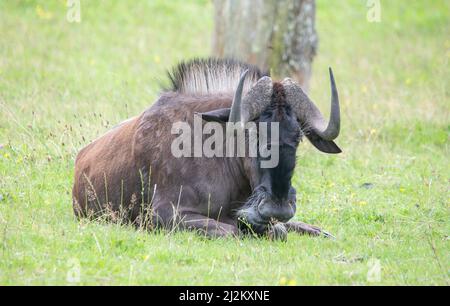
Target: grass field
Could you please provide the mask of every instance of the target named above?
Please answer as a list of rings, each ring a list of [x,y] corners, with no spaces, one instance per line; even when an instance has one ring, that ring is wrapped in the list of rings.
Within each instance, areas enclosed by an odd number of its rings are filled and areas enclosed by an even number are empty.
[[[320,37],[319,53],[314,62],[311,96],[325,113],[329,107],[328,65],[333,67],[341,96],[343,128],[338,143],[345,152],[337,157],[321,154],[306,141],[300,145],[294,184],[299,194],[297,219],[320,226],[337,236],[337,241],[289,235],[287,243],[253,239],[208,240],[190,233],[151,234],[120,226],[76,221],[71,206],[74,159],[79,149],[120,121],[138,114],[155,101],[161,84],[167,82],[164,72],[179,60],[210,54],[212,23],[211,1],[81,1],[81,23],[67,22],[65,1],[2,0],[0,7],[0,284],[130,284],[203,285],[236,284],[240,285],[369,284],[421,284],[450,285],[450,168],[449,164],[450,52],[450,2],[445,0],[429,1],[381,1],[381,23],[368,23],[366,1],[317,1],[317,26]]]

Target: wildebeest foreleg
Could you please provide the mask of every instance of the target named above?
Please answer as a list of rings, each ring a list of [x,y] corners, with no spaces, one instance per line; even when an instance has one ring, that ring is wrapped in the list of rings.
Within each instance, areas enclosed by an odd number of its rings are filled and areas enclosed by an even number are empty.
[[[322,230],[318,227],[301,222],[295,221],[292,221],[285,223],[286,229],[291,232],[294,232],[302,234],[307,234],[313,236],[324,236],[328,238],[335,238],[334,236]]]
[[[182,216],[179,226],[184,229],[192,230],[197,231],[209,237],[213,238],[231,236],[238,236],[238,230],[236,226],[229,224],[223,223],[199,214],[191,214],[186,214]]]

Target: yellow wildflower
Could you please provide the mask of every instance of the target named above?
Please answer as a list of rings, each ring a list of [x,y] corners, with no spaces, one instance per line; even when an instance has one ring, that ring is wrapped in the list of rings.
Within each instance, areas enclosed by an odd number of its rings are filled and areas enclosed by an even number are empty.
[[[290,286],[296,286],[297,282],[296,284],[296,280],[292,279],[288,281],[287,285]]]
[[[39,5],[37,5],[35,11],[36,9],[36,13],[40,19],[49,20],[53,18],[53,13],[44,9]]]

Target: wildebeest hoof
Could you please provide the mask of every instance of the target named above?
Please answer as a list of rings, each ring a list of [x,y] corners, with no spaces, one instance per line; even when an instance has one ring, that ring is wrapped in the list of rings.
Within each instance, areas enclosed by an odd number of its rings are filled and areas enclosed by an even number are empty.
[[[301,234],[307,234],[313,236],[320,236],[333,239],[337,239],[334,236],[327,232],[322,230],[318,227],[301,222],[300,222],[294,221],[296,222],[290,222],[286,223],[286,227],[288,231],[292,231]]]
[[[280,223],[276,223],[276,224],[270,226],[268,230],[268,237],[272,240],[277,240],[286,241],[287,239],[287,234],[288,232],[284,224]]]
[[[333,235],[325,231],[321,230],[322,237],[323,235],[326,239],[327,238],[331,239],[336,240],[336,237]]]

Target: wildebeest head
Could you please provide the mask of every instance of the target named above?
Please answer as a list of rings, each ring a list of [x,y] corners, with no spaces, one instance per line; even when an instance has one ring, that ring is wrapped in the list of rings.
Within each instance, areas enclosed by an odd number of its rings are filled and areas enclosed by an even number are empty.
[[[217,110],[202,114],[203,118],[208,121],[224,121],[245,123],[250,122],[266,122],[269,130],[273,122],[278,123],[279,131],[279,139],[274,141],[267,137],[267,146],[278,145],[279,162],[274,168],[265,168],[260,165],[264,158],[259,155],[250,161],[252,175],[257,181],[252,183],[253,191],[245,206],[238,212],[239,217],[252,227],[255,232],[263,232],[269,224],[275,221],[286,222],[294,216],[296,209],[296,201],[295,190],[290,183],[294,172],[297,148],[303,136],[307,137],[316,148],[325,153],[340,153],[341,149],[332,141],[338,136],[340,128],[340,113],[338,95],[332,71],[330,67],[331,95],[331,110],[330,119],[328,124],[317,108],[297,83],[290,79],[286,79],[281,82],[273,82],[271,78],[266,76],[258,80],[243,97],[243,90],[245,78],[248,71],[243,73],[234,96],[232,108]],[[271,135],[270,131],[267,135]]]

